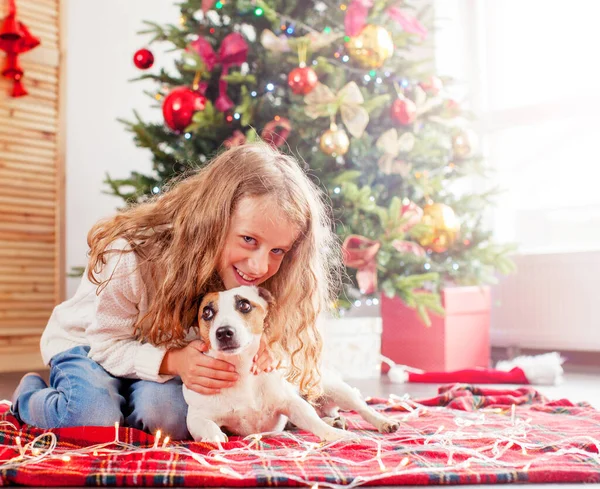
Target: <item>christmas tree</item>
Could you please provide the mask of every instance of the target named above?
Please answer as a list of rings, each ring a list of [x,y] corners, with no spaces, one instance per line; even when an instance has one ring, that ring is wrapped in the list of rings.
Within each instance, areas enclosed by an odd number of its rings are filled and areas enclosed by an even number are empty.
[[[170,178],[202,165],[221,149],[261,139],[297,156],[331,199],[338,234],[344,242],[346,264],[353,284],[340,298],[341,307],[358,298],[374,297],[380,292],[400,298],[428,321],[428,311],[442,312],[439,291],[446,284],[480,284],[494,282],[496,272],[510,272],[509,246],[494,244],[481,219],[496,190],[477,193],[460,191],[459,180],[487,176],[487,171],[477,151],[475,138],[459,104],[451,99],[441,78],[425,68],[426,64],[412,53],[428,40],[429,11],[399,0],[353,0],[347,4],[338,0],[290,2],[283,0],[189,0],[181,4],[180,25],[148,23],[142,34],[153,36],[150,42],[169,42],[177,52],[176,75],[163,70],[145,73],[139,78],[156,80],[158,89],[150,94],[162,110],[165,123],[126,122],[138,145],[152,151],[153,165],[151,174],[132,173],[127,179],[106,178],[112,192],[128,202],[141,201],[158,192]],[[141,48],[133,57],[137,67],[145,70],[153,65],[152,51]]]

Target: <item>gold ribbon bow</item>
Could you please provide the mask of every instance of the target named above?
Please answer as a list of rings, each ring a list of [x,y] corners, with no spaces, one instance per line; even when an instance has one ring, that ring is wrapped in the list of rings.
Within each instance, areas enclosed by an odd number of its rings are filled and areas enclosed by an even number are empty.
[[[365,101],[356,82],[349,82],[335,95],[330,88],[320,83],[307,95],[303,98],[306,104],[305,112],[310,118],[327,117],[334,118],[338,111],[340,112],[342,121],[350,133],[357,138],[361,137],[369,121],[369,116],[367,110],[361,106]]]
[[[400,153],[408,153],[413,149],[415,141],[414,133],[406,132],[399,136],[397,130],[392,128],[382,134],[378,139],[375,146],[383,153],[378,162],[379,167],[384,174],[399,174],[405,178],[411,170],[411,165],[403,160],[396,160]]]

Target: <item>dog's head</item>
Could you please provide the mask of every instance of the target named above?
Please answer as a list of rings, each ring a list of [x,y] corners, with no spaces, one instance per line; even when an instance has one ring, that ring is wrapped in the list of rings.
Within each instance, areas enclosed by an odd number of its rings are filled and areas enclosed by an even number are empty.
[[[271,294],[265,289],[253,286],[243,286],[221,292],[209,293],[204,296],[199,309],[198,318],[201,339],[210,346],[210,350],[232,355],[239,354],[251,345],[258,347],[259,341],[265,327],[265,321],[272,298]]]

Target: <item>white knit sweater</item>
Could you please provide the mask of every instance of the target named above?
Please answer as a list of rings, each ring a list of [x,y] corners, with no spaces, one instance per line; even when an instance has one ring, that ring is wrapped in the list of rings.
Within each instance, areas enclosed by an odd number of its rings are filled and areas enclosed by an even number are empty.
[[[44,362],[47,366],[53,356],[75,346],[81,345],[90,346],[89,356],[114,376],[164,382],[173,377],[158,374],[166,349],[140,342],[133,337],[133,327],[139,317],[147,312],[149,302],[153,299],[154,291],[150,285],[149,272],[144,266],[140,266],[137,254],[131,253],[107,253],[107,261],[98,277],[100,282],[112,276],[111,280],[97,293],[98,286],[88,280],[86,271],[74,296],[56,307],[41,338],[41,351]],[[111,248],[118,249],[130,249],[128,242],[122,238],[114,242]]]

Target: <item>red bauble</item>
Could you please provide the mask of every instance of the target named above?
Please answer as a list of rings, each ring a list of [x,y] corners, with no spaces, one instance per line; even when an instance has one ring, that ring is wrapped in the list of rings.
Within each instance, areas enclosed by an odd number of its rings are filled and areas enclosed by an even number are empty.
[[[403,97],[395,100],[392,105],[391,110],[391,117],[397,122],[402,125],[408,125],[415,121],[417,109],[415,103],[407,98]]]
[[[154,62],[154,57],[151,51],[145,48],[137,50],[134,55],[133,60],[136,67],[143,70],[150,68]]]
[[[168,127],[175,131],[183,131],[192,121],[193,114],[197,111],[204,110],[206,102],[206,97],[198,92],[194,91],[187,87],[179,87],[172,90],[165,98],[162,108],[165,121]]]
[[[427,94],[435,96],[439,94],[443,87],[443,83],[441,79],[435,76],[431,76],[426,80],[422,81],[419,85]]]
[[[306,66],[302,67],[297,67],[290,72],[288,76],[288,84],[294,94],[305,95],[312,91],[318,82],[318,77],[315,71],[309,67]]]

